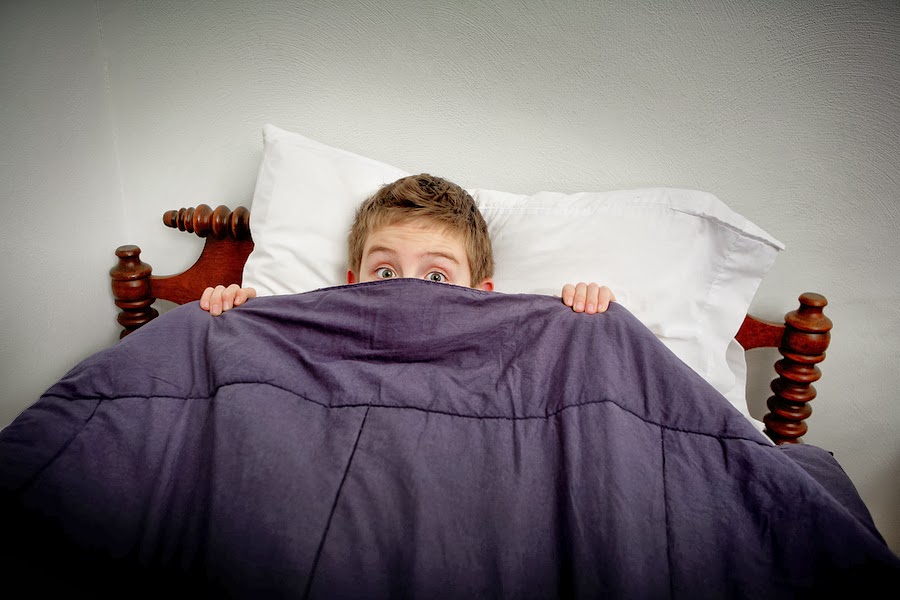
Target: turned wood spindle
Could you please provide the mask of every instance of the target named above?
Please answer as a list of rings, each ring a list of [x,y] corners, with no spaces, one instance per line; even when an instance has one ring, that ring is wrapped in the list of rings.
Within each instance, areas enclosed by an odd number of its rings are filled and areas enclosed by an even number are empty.
[[[150,280],[152,269],[150,265],[141,261],[140,256],[141,251],[139,247],[134,245],[124,245],[117,248],[116,253],[119,261],[110,271],[112,289],[115,303],[122,310],[116,319],[124,328],[120,335],[120,339],[159,315],[158,311],[151,306],[155,299],[151,295],[151,287]]]
[[[211,237],[215,239],[231,238],[237,240],[250,239],[249,210],[241,205],[232,212],[226,205],[221,205],[214,209],[204,203],[194,207],[167,211],[163,216],[163,221],[166,226],[193,233],[201,237]]]
[[[813,383],[821,378],[821,372],[816,365],[825,359],[825,354],[830,342],[831,320],[822,313],[827,301],[824,296],[813,293],[804,293],[799,297],[800,307],[785,316],[785,329],[779,350],[783,358],[774,364],[779,377],[769,385],[774,393],[766,402],[770,412],[763,418],[767,435],[777,443],[802,443],[800,438],[809,429],[804,421],[813,413],[809,402],[817,396]]]

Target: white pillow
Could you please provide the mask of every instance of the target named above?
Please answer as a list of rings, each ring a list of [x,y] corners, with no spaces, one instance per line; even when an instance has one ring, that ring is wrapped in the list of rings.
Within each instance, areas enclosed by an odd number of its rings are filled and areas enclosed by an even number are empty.
[[[271,125],[263,127],[264,146],[262,161],[251,206],[251,229],[254,247],[245,264],[242,285],[255,288],[259,295],[290,294],[346,283],[347,259],[347,238],[357,206],[381,186],[409,174],[388,165],[322,144]]]
[[[552,192],[523,195],[483,189],[470,189],[487,222],[493,243],[496,263],[495,290],[506,293],[559,294],[563,284],[594,281],[610,286],[619,300],[669,348],[727,398],[742,413],[762,430],[762,424],[750,417],[745,397],[746,369],[743,351],[734,338],[760,283],[784,245],[710,194],[690,189],[650,188],[634,190],[567,194]],[[389,165],[311,140],[268,124],[264,128],[264,153],[251,209],[251,227],[255,246],[243,270],[243,285],[256,288],[260,295],[295,293],[346,283],[346,240],[356,207],[381,185],[409,174]]]

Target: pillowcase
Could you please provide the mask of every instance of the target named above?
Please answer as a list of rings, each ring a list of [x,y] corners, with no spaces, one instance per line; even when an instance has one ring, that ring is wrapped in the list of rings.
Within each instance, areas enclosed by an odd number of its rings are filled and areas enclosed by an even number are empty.
[[[670,349],[728,399],[743,414],[762,430],[762,424],[751,417],[745,400],[746,368],[743,349],[734,339],[762,279],[784,245],[707,192],[661,187],[607,192],[517,194],[477,188],[469,189],[486,219],[492,239],[496,261],[495,288],[500,293],[559,294],[563,284],[594,281],[610,287],[618,299]],[[346,283],[346,240],[357,206],[382,185],[410,174],[387,164],[327,145],[271,125],[265,125],[263,158],[251,207],[251,227],[255,246],[243,269],[243,286],[254,287],[260,295],[297,293]]]
[[[271,125],[263,127],[264,144],[262,161],[251,206],[251,229],[254,247],[245,264],[242,285],[255,288],[259,295],[291,294],[346,283],[347,259],[347,237],[358,205],[382,185],[408,175],[401,170],[377,161],[324,145],[300,135],[288,132]]]

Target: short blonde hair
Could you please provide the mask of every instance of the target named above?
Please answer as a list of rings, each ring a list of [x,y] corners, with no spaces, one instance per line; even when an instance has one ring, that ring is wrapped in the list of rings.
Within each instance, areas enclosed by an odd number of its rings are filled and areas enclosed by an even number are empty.
[[[381,227],[419,220],[433,224],[450,232],[462,235],[472,278],[470,286],[475,286],[494,275],[494,264],[492,246],[486,223],[471,195],[458,185],[444,179],[424,173],[402,178],[383,186],[358,207],[348,240],[349,269],[358,275],[360,269],[364,245],[370,233]]]

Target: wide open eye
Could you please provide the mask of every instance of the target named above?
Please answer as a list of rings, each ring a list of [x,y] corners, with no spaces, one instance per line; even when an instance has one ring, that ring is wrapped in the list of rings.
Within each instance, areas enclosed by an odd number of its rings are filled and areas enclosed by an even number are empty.
[[[376,277],[380,279],[385,279],[392,278],[396,277],[396,273],[391,269],[386,267],[382,267],[375,271]]]
[[[426,280],[441,283],[445,283],[448,281],[446,276],[442,273],[438,272],[432,272],[426,275]]]

